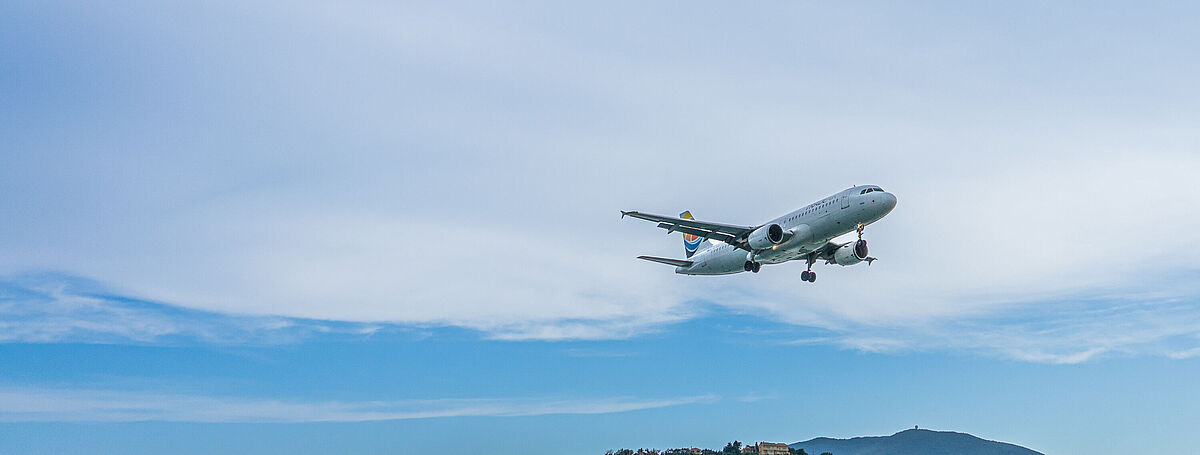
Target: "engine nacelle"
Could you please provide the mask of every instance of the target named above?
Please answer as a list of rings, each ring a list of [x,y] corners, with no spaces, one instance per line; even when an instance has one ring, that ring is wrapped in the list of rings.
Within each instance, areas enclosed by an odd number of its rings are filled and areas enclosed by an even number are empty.
[[[866,240],[859,239],[855,242],[849,243],[838,248],[833,255],[833,263],[844,266],[853,265],[868,259],[868,249]]]
[[[770,224],[759,228],[751,232],[747,240],[751,248],[755,250],[761,250],[771,248],[772,246],[780,244],[786,241],[792,236],[792,232],[785,230],[778,224]]]

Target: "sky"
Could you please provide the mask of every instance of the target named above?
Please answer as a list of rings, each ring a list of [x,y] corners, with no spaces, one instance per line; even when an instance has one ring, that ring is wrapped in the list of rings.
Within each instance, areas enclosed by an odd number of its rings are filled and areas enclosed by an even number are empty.
[[[1182,453],[1200,444],[1194,416],[1200,414],[1200,180],[1200,112],[1198,6],[1178,3],[896,3],[554,2],[69,2],[16,0],[0,9],[0,453],[369,453],[447,450],[451,453],[596,453],[623,447],[722,447],[726,441],[782,441],[889,434],[917,425],[1020,444],[1049,454]],[[680,237],[618,214],[632,209],[742,225],[755,225],[856,184],[876,184],[899,197],[897,209],[866,230],[874,265],[817,266],[818,282],[801,282],[799,264],[768,265],[758,274],[689,278],[635,256],[681,257]]]

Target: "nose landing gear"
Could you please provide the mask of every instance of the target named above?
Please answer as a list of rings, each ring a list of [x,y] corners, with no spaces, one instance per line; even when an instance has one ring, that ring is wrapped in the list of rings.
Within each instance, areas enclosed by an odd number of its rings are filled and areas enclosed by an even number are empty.
[[[860,256],[866,256],[862,260],[866,261],[869,267],[877,258],[867,256],[866,243],[862,238],[865,225],[859,222],[856,226],[856,230],[858,237],[858,241],[856,244],[856,253]],[[864,251],[861,253],[857,253],[857,249],[860,245]]]

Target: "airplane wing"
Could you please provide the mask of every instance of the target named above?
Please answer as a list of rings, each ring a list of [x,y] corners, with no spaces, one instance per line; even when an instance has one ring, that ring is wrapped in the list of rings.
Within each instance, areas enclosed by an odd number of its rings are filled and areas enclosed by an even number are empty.
[[[658,257],[650,256],[638,256],[638,260],[639,259],[671,265],[678,267],[687,267],[692,265],[694,261]]]
[[[833,260],[834,253],[838,248],[850,242],[841,243],[827,242],[824,246],[820,247],[813,251],[818,259],[824,260],[828,263]]]
[[[622,217],[628,216],[658,223],[658,227],[666,229],[670,232],[680,232],[697,236],[707,239],[717,240],[740,248],[749,250],[746,238],[757,226],[742,226],[700,221],[696,220],[645,213],[634,211],[621,211]]]

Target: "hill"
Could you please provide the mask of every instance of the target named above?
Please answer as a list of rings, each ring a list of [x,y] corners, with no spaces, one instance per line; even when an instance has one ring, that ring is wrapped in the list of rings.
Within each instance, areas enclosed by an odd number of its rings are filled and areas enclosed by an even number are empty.
[[[1044,455],[1038,452],[1012,444],[982,439],[969,434],[953,432],[912,429],[899,432],[890,436],[866,437],[859,437],[848,439],[817,438],[788,445],[797,449],[803,448],[809,455],[818,455],[824,452],[830,452],[836,455]]]

